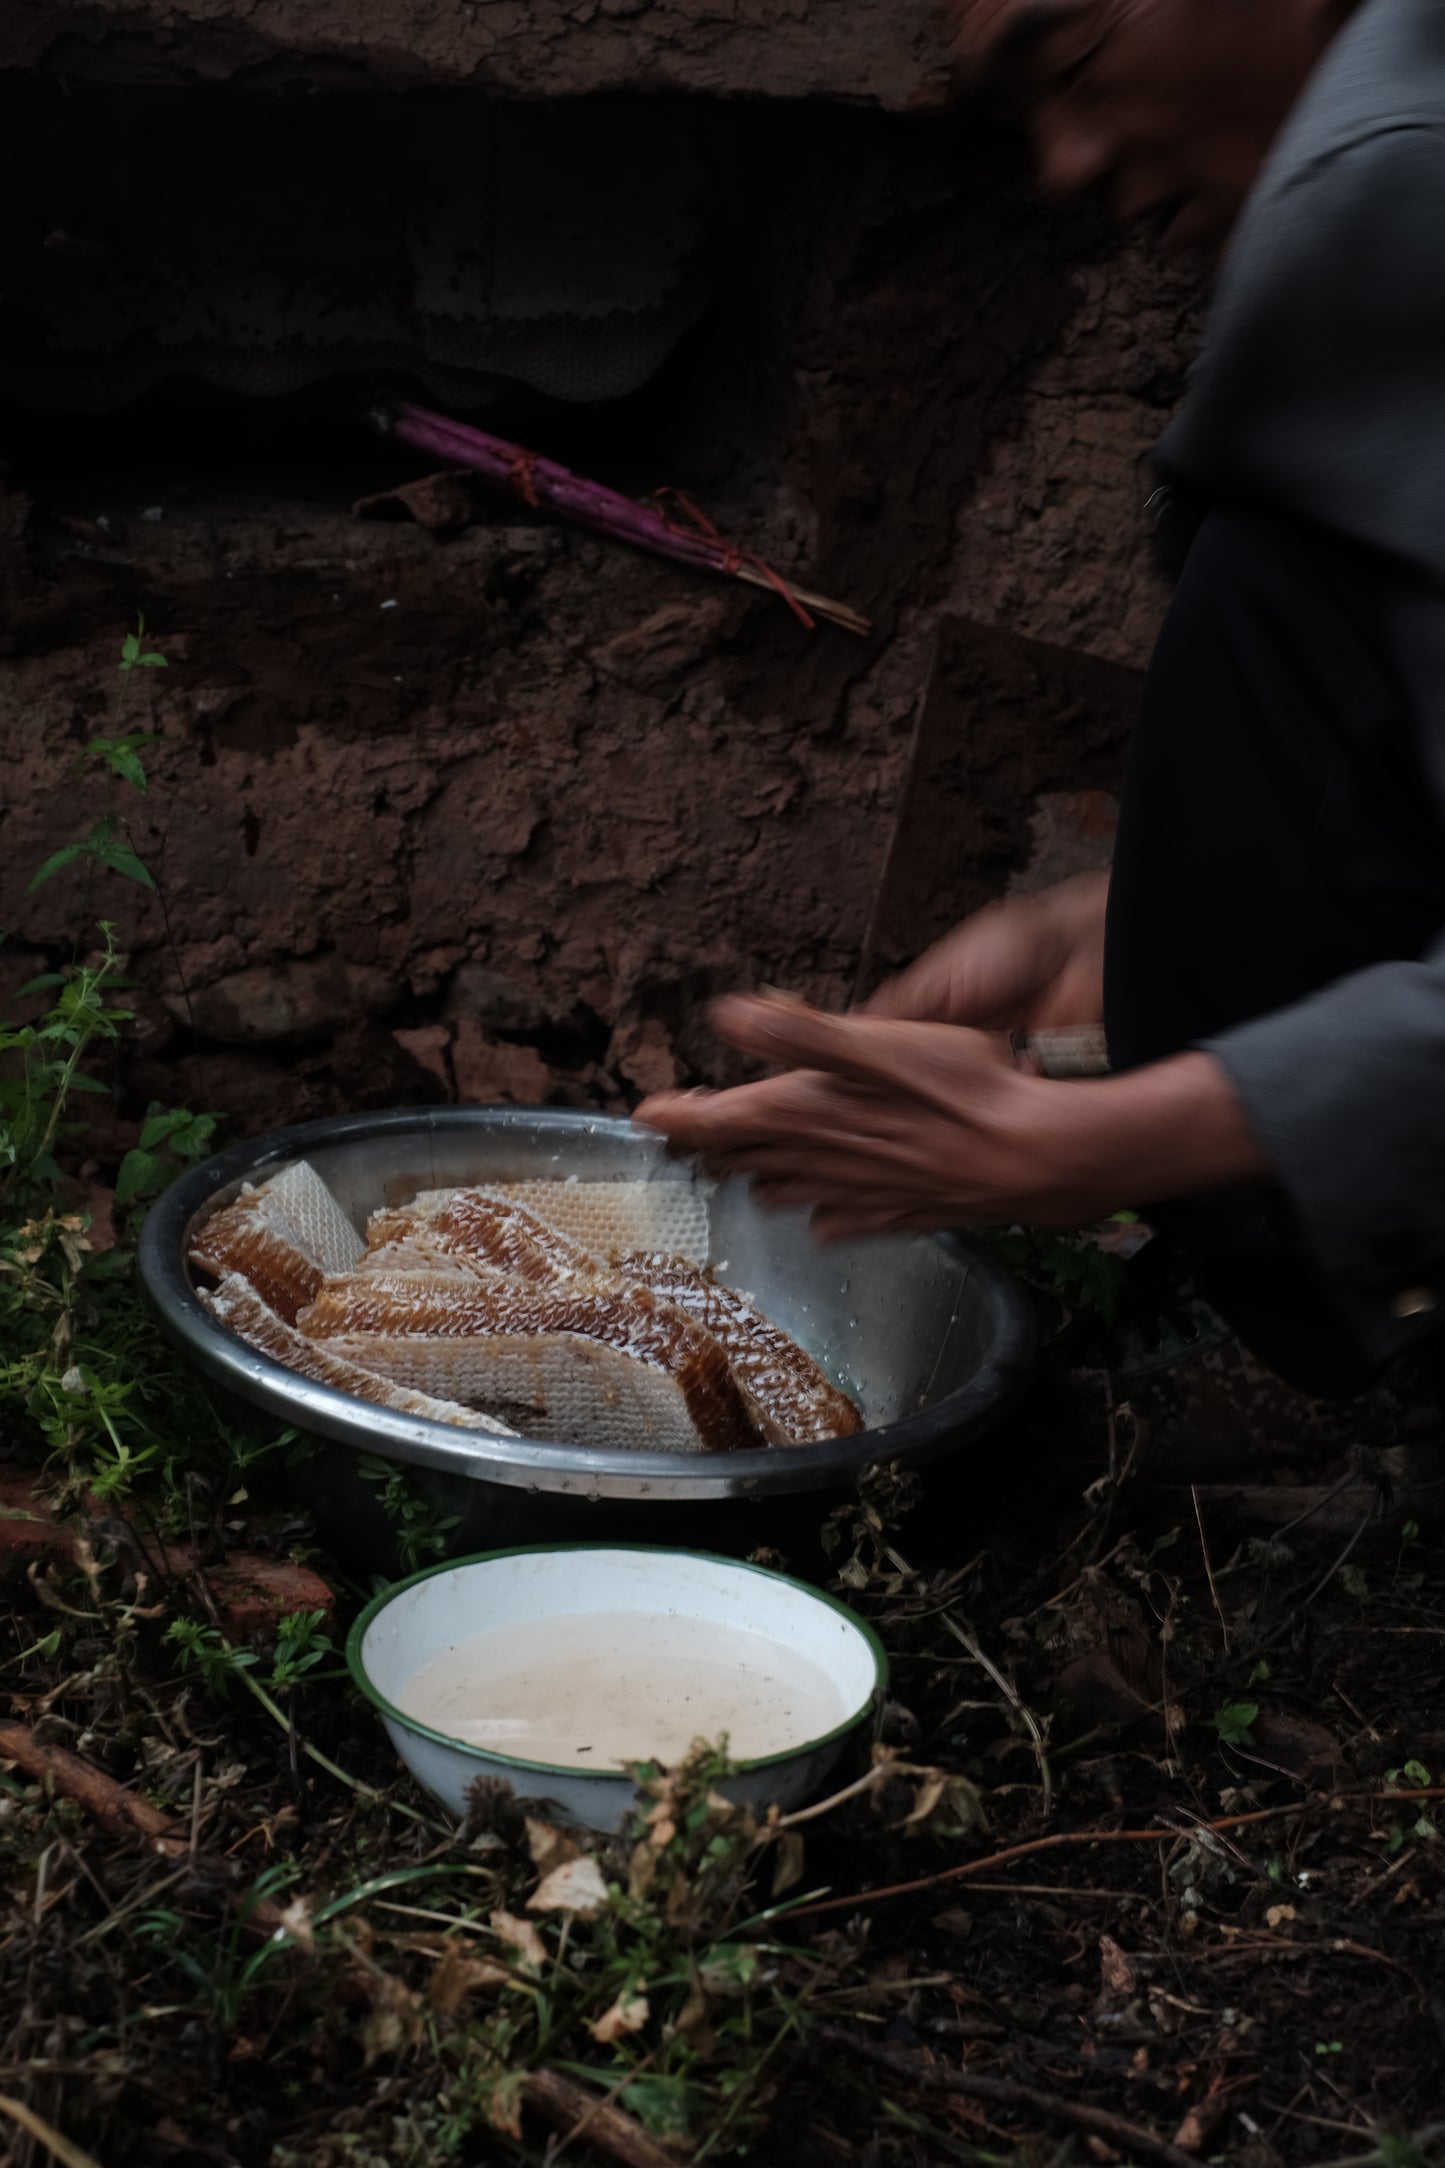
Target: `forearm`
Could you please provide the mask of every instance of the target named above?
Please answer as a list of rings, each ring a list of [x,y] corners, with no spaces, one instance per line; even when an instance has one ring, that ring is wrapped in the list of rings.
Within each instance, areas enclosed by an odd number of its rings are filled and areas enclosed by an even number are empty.
[[[1251,1128],[1242,1102],[1222,1064],[1209,1054],[1191,1051],[1122,1075],[1097,1080],[1037,1084],[1047,1101],[1035,1098],[1031,1117],[1040,1127],[1047,1178],[1059,1201],[1059,1217],[1080,1220],[1126,1206],[1150,1204],[1271,1179],[1271,1168]]]

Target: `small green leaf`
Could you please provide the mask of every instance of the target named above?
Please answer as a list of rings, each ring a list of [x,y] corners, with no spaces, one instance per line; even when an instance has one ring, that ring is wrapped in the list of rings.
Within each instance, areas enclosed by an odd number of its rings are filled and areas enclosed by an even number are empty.
[[[153,1151],[191,1121],[192,1117],[186,1110],[163,1110],[153,1107],[149,1111],[138,1142],[141,1151]]]
[[[40,886],[77,859],[88,853],[88,841],[64,845],[44,861],[27,885],[26,894],[31,894]]]
[[[1247,1747],[1254,1745],[1251,1727],[1260,1715],[1259,1706],[1252,1702],[1238,1702],[1221,1707],[1212,1719],[1221,1742],[1227,1745]]]
[[[115,1194],[116,1205],[123,1205],[139,1198],[157,1193],[165,1184],[170,1171],[164,1159],[153,1153],[132,1149],[122,1159],[118,1173]]]
[[[139,658],[141,651],[139,637],[135,634],[127,634],[123,641],[120,667],[124,670],[133,667]]]
[[[706,2105],[698,2090],[682,2077],[659,2074],[642,2074],[627,2084],[621,2096],[627,2107],[655,2138],[687,2139],[691,2132],[695,2110]]]
[[[107,843],[97,850],[96,854],[101,863],[150,890],[155,891],[155,882],[149,871],[134,850],[128,846],[116,843]]]
[[[111,769],[143,794],[148,790],[146,771],[134,750],[124,746],[116,746],[106,753],[105,757]]]

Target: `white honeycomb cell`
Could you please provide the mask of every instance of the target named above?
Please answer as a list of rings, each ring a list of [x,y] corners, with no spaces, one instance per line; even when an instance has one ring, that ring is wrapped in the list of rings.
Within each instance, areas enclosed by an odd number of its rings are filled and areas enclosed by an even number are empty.
[[[522,1205],[603,1260],[634,1250],[665,1251],[702,1266],[709,1259],[709,1184],[687,1180],[613,1181],[554,1180],[534,1178],[486,1185],[491,1193]]]

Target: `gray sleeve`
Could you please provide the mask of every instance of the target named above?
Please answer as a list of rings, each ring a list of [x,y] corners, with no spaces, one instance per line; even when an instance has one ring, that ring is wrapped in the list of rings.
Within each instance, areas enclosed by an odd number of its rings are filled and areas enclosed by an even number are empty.
[[[1204,1044],[1225,1068],[1241,1097],[1250,1125],[1296,1211],[1317,1262],[1371,1352],[1384,1358],[1437,1323],[1445,1302],[1445,944],[1442,938],[1422,960],[1383,964],[1350,976],[1284,1010],[1230,1030]]]
[[[1445,575],[1445,412],[1445,128],[1414,125],[1379,129],[1303,167],[1257,211],[1235,265],[1226,267],[1188,399],[1154,453],[1161,476],[1205,492],[1275,506],[1397,557],[1434,577]]]

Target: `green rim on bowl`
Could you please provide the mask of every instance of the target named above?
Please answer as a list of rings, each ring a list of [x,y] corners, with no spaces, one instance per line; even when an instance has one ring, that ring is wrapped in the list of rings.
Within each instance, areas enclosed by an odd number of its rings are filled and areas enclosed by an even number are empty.
[[[575,1543],[518,1546],[445,1561],[420,1571],[376,1594],[358,1616],[348,1636],[345,1655],[355,1685],[380,1713],[413,1733],[475,1760],[553,1776],[577,1777],[576,1766],[550,1764],[509,1755],[491,1746],[481,1748],[427,1725],[400,1709],[377,1688],[364,1667],[361,1644],[372,1623],[391,1603],[411,1589],[440,1575],[516,1557],[617,1554],[644,1557],[680,1557],[696,1559],[787,1586],[838,1613],[862,1636],[874,1659],[875,1675],[870,1693],[857,1710],[829,1732],[773,1754],[731,1764],[738,1774],[762,1770],[791,1761],[834,1743],[854,1730],[885,1689],[889,1679],[889,1661],[877,1634],[843,1602],[796,1579],[747,1562],[683,1546]],[[625,1783],[624,1771],[607,1773]]]

